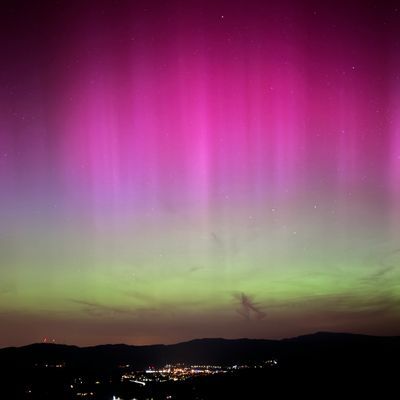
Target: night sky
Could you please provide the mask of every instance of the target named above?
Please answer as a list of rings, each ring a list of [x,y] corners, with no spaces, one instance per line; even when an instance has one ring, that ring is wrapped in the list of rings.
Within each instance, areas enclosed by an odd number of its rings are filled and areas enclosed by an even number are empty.
[[[169,343],[200,337],[281,338],[323,330],[388,335],[400,334],[400,2],[380,1],[84,1],[53,1],[1,1],[0,15],[0,346],[19,345],[45,340],[82,345],[124,342],[130,344]]]

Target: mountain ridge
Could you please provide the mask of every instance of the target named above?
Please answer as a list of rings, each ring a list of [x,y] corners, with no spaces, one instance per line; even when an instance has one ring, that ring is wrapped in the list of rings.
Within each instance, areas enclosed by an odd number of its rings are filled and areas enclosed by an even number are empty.
[[[296,336],[277,339],[250,338],[246,337],[236,338],[209,337],[189,339],[190,340],[167,344],[160,343],[139,345],[135,344],[117,343],[108,343],[85,346],[80,346],[72,344],[60,343],[50,343],[36,342],[20,346],[14,346],[0,347],[0,353],[5,350],[14,349],[22,349],[31,348],[32,346],[53,347],[58,347],[56,346],[80,349],[89,349],[107,347],[113,348],[121,347],[138,348],[165,347],[182,345],[192,343],[196,343],[200,342],[204,343],[229,342],[271,342],[275,343],[299,340],[308,340],[318,338],[328,339],[331,338],[342,338],[346,337],[350,338],[363,338],[392,339],[396,339],[400,340],[400,336],[392,335],[374,335],[355,333],[340,332],[318,331],[313,333]]]
[[[127,364],[134,365],[138,368],[144,368],[150,365],[164,365],[168,363],[211,363],[225,365],[237,363],[257,363],[269,359],[279,359],[283,364],[294,365],[325,362],[330,359],[332,363],[338,363],[345,358],[348,363],[377,362],[383,358],[393,363],[400,355],[400,337],[394,336],[379,336],[323,332],[286,339],[255,339],[243,338],[235,339],[213,338],[194,339],[189,341],[166,345],[159,344],[142,346],[122,344],[108,344],[84,347],[52,343],[36,343],[19,347],[9,347],[0,349],[0,368],[16,368],[58,364],[61,363],[74,368],[84,367],[89,368],[114,368],[120,365]]]

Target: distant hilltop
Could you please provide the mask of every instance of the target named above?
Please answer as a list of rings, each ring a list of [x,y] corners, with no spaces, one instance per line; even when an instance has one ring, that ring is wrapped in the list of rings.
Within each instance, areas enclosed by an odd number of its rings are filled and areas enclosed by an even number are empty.
[[[151,365],[160,366],[170,363],[209,363],[225,365],[250,362],[261,362],[267,359],[278,359],[280,365],[284,368],[312,365],[318,364],[322,365],[328,362],[332,365],[358,365],[385,360],[386,365],[395,364],[400,356],[400,337],[384,337],[341,333],[320,332],[313,334],[279,340],[247,339],[225,339],[217,338],[197,339],[181,343],[169,345],[153,345],[139,346],[120,344],[81,347],[50,343],[41,343],[20,347],[11,347],[0,349],[0,369],[11,368],[50,366],[55,368],[74,367],[95,367],[114,368],[124,364],[133,365],[138,368],[145,368]]]

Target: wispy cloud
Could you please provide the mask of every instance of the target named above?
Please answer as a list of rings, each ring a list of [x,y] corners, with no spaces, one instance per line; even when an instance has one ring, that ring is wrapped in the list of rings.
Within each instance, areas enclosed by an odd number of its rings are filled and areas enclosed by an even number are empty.
[[[121,314],[125,315],[129,314],[133,315],[134,311],[124,308],[106,305],[95,302],[88,301],[76,299],[71,299],[72,302],[82,306],[82,311],[83,311],[92,316],[100,316],[121,315]]]
[[[3,283],[5,284],[0,284],[0,295],[7,295],[15,292],[16,290],[16,286],[13,284],[7,283]]]
[[[233,296],[237,305],[238,302],[239,307],[236,311],[243,317],[248,320],[254,318],[258,320],[262,320],[266,317],[266,313],[261,309],[260,305],[253,300],[251,296],[244,294],[246,293],[240,292],[242,293],[234,293]]]
[[[390,280],[397,271],[396,271],[400,266],[400,261],[399,257],[400,253],[400,249],[395,249],[385,253],[377,258],[375,267],[373,271],[369,273],[361,279],[361,283],[370,285],[373,284],[377,284],[384,280],[389,284]]]

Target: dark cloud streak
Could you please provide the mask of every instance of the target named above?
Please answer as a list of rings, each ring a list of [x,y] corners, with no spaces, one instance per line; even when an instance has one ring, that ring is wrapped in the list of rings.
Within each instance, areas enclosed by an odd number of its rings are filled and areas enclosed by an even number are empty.
[[[243,292],[234,294],[235,300],[239,302],[239,306],[240,308],[235,311],[239,312],[237,313],[249,321],[253,317],[258,320],[262,320],[266,317],[266,313],[262,311],[258,303],[254,302],[252,298],[244,293]]]

